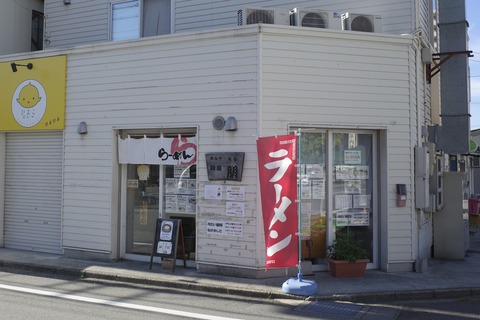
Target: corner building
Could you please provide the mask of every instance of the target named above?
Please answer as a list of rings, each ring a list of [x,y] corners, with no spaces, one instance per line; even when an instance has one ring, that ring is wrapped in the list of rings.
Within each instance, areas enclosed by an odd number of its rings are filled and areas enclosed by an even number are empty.
[[[256,145],[257,137],[301,132],[302,216],[310,238],[303,243],[303,258],[311,263],[313,272],[326,270],[326,249],[337,233],[348,228],[371,252],[368,268],[389,271],[416,271],[432,254],[434,217],[425,190],[431,169],[425,168],[423,183],[419,177],[418,160],[431,166],[447,158],[425,134],[429,126],[441,125],[438,76],[427,82],[431,53],[435,53],[433,4],[430,0],[370,1],[258,1],[254,7],[238,0],[222,3],[202,0],[62,1],[15,1],[25,11],[40,12],[43,23],[41,51],[24,46],[0,55],[1,128],[0,139],[2,223],[1,244],[6,248],[61,254],[70,257],[105,260],[131,259],[148,261],[152,252],[157,218],[181,218],[187,263],[199,271],[251,277],[283,276],[284,270],[265,270],[265,249]],[[44,99],[44,113],[35,124],[22,124],[11,114],[21,89],[33,80],[45,89],[37,95]],[[404,192],[401,205],[397,201],[398,185]],[[17,106],[22,117],[30,117],[23,106]],[[16,17],[15,22],[29,23],[28,19]],[[308,18],[320,16],[323,22]],[[24,28],[27,39],[31,29]],[[18,65],[15,73],[11,63]]]

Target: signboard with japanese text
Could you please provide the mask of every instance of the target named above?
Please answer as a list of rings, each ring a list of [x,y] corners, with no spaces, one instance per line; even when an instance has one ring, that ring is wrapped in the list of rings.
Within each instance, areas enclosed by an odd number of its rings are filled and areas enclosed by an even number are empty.
[[[0,86],[2,90],[0,97],[0,130],[5,131],[64,130],[65,122],[66,87],[66,56],[49,57],[14,61],[0,63]]]
[[[298,260],[298,216],[297,195],[296,134],[282,136],[258,138],[257,143],[259,176],[266,248],[266,263],[265,268],[285,268],[297,266]]]

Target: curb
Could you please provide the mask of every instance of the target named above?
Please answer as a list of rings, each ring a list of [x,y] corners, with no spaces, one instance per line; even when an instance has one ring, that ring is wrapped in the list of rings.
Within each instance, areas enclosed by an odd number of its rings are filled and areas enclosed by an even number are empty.
[[[319,295],[306,297],[293,295],[280,292],[273,292],[261,290],[237,288],[230,288],[225,286],[198,284],[197,283],[155,279],[147,277],[136,277],[105,272],[87,271],[76,268],[61,267],[48,265],[41,265],[28,263],[0,261],[0,267],[18,270],[23,270],[73,276],[85,279],[94,279],[115,281],[128,284],[137,284],[148,285],[185,290],[191,290],[212,293],[229,295],[252,298],[271,299],[291,299],[313,301],[341,301],[357,303],[361,302],[366,303],[372,303],[390,301],[413,300],[446,299],[459,298],[473,296],[480,296],[480,287],[415,290],[363,293],[345,294]]]

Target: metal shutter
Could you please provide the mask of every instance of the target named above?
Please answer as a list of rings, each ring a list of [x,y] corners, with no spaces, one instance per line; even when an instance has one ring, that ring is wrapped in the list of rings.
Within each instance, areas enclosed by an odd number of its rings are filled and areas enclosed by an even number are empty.
[[[6,133],[5,190],[5,206],[4,243],[6,248],[62,254],[61,235],[62,172],[63,138],[63,132],[37,132],[23,133]]]

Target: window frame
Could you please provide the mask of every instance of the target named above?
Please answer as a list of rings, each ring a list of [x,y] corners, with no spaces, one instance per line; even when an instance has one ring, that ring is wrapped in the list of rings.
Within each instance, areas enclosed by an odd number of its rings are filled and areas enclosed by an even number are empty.
[[[143,15],[143,0],[122,0],[118,1],[111,1],[109,5],[109,35],[108,37],[109,41],[118,41],[127,40],[138,39],[142,37]],[[127,37],[123,38],[115,39],[114,34],[114,30],[115,24],[113,20],[114,14],[114,7],[117,5],[126,4],[130,2],[133,3],[138,3],[138,15],[137,32],[135,37]]]

